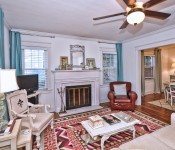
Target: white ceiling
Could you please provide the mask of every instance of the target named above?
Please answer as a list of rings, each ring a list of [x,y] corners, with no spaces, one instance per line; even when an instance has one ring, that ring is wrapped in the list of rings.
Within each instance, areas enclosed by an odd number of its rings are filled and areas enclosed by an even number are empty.
[[[170,25],[175,24],[175,17],[174,12],[175,8],[175,0],[168,0],[158,5],[151,8],[150,10],[162,11],[169,13],[173,13],[167,20],[163,21],[155,19],[150,18],[146,18],[144,22],[136,26],[129,25],[125,30],[119,30],[119,28],[123,22],[125,17],[123,16],[114,17],[109,19],[105,19],[100,21],[93,21],[93,18],[101,16],[106,15],[123,12],[124,10],[119,3],[123,5],[120,0],[0,0],[0,4],[4,11],[6,20],[11,27],[17,29],[31,30],[36,31],[68,35],[85,37],[92,38],[109,40],[120,41],[127,39],[153,31],[157,30]],[[149,0],[139,0],[145,2]]]

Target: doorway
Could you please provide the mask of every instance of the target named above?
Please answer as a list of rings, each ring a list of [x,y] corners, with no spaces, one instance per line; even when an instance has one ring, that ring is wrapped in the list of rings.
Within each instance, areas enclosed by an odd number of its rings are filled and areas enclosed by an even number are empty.
[[[144,65],[140,66],[145,68],[141,70],[144,70],[144,88],[142,88],[142,95],[146,95],[150,94],[159,93],[163,92],[164,88],[164,87],[163,83],[168,82],[170,82],[170,78],[174,76],[175,76],[174,72],[175,70],[175,64],[174,66],[175,60],[175,44],[171,44],[171,45],[162,46],[157,48],[152,48],[143,50],[144,55],[145,56],[140,59],[144,59],[144,61],[142,60],[144,63]],[[159,49],[160,51],[161,58],[160,67],[160,73],[157,73],[156,68],[157,70],[156,62],[155,49]],[[160,83],[159,88],[156,89],[156,80],[160,80]],[[159,89],[161,90],[156,90]],[[157,79],[158,78],[160,79]]]

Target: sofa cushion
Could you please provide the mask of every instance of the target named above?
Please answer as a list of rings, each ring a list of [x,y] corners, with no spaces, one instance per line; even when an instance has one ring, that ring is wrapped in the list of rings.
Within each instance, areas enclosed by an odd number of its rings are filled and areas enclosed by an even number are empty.
[[[126,86],[126,84],[116,84],[118,85],[114,85],[114,89],[115,95],[127,95]]]
[[[119,95],[115,96],[115,101],[114,99],[115,103],[131,103],[131,99],[129,99],[127,95]]]
[[[175,149],[175,126],[174,126],[168,125],[170,126],[167,126],[156,131],[150,134],[153,136],[158,139],[162,142],[166,143],[166,144],[174,149]]]
[[[122,150],[173,150],[173,149],[160,141],[149,134],[145,134],[145,135],[139,137],[124,144],[119,147]]]

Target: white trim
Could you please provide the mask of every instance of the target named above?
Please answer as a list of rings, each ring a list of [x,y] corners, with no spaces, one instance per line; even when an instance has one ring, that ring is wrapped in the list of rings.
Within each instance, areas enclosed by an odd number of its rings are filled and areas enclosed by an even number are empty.
[[[150,43],[144,44],[140,46],[136,46],[135,48],[136,54],[136,73],[135,71],[136,75],[136,89],[138,96],[138,98],[141,98],[141,73],[140,75],[141,71],[141,50],[147,49],[155,47],[160,47],[160,45],[163,46],[170,44],[171,44],[175,43],[175,37],[173,38],[168,39],[164,40],[161,40],[157,42]],[[141,100],[140,103],[137,104],[141,105]]]
[[[49,85],[50,87],[49,77],[49,73],[48,62],[49,64],[48,58],[49,60],[48,56],[48,52],[50,48],[45,48],[37,46],[39,47],[31,47],[33,46],[29,47],[22,46],[22,72],[24,73],[25,70],[45,70],[46,72],[46,77],[45,75],[46,81],[45,79],[46,84],[45,82],[45,88],[43,89],[48,89]],[[43,69],[39,68],[41,69],[37,68],[38,69],[30,68],[26,68],[25,66],[24,59],[25,61],[24,52],[25,49],[31,49],[29,50],[33,49],[38,50],[42,50],[40,49],[44,50],[45,56],[46,56],[44,60],[42,61],[46,64],[44,65],[45,67]],[[42,90],[41,88],[40,90]]]
[[[12,28],[7,21],[4,15],[4,24],[7,28],[8,29],[10,30]]]
[[[140,39],[141,38],[143,38],[157,34],[161,33],[159,32],[164,32],[175,28],[175,25],[170,25],[172,26],[165,27],[161,29],[154,31],[153,31],[149,33],[144,34],[139,36],[136,36],[136,37],[125,40],[123,40],[123,43],[125,43]]]
[[[8,22],[6,17],[5,14],[4,9],[3,9],[1,4],[0,3],[0,8],[1,8],[4,14],[4,24],[9,30],[12,29],[12,28]]]
[[[102,42],[107,43],[107,42],[114,43],[114,44],[118,42],[117,41],[107,40],[102,39],[88,38],[79,36],[75,36],[60,34],[55,34],[46,32],[42,32],[27,30],[17,29],[13,28],[12,31],[16,31],[22,33],[20,34],[29,35],[33,36],[31,35],[40,36],[54,38],[54,37],[67,38],[73,39],[84,40],[94,41],[98,41]]]
[[[22,41],[21,43],[21,47],[24,48],[34,48],[39,49],[37,48],[51,49],[51,45],[52,47],[51,43],[47,43],[43,42],[44,43],[40,42],[30,42],[32,41],[28,42]]]
[[[116,49],[114,48],[108,47],[105,45],[104,47],[102,46],[99,47],[100,51],[100,63],[101,61],[100,66],[101,70],[100,77],[100,86],[101,86],[105,85],[103,83],[103,53],[108,54],[117,54]]]
[[[110,50],[113,49],[113,51],[102,50],[102,48],[100,48],[101,54],[100,58],[101,62],[101,73],[100,77],[101,75],[100,80],[100,86],[104,86],[108,84],[109,83],[104,83],[103,76],[103,54],[110,54],[117,55],[117,53],[115,49],[111,48],[110,49]],[[106,49],[108,49],[107,47]],[[116,78],[116,80],[117,80],[117,79]]]

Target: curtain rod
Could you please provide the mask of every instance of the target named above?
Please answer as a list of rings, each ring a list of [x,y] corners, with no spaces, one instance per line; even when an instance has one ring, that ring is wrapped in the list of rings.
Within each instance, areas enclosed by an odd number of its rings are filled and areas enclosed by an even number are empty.
[[[98,41],[98,42],[98,43],[102,43],[109,44],[117,44],[115,43],[106,42]]]
[[[34,34],[26,33],[22,33],[20,34],[24,35],[37,36],[42,37],[46,37],[55,38],[55,36],[43,35]]]

